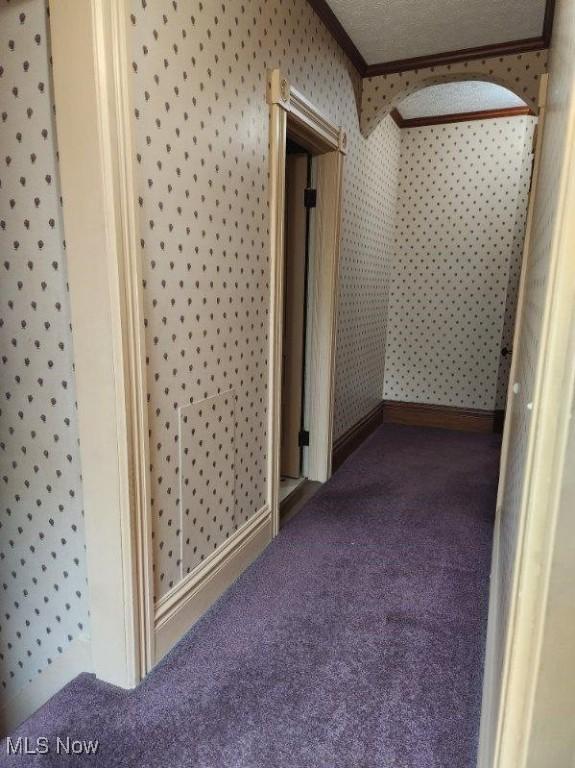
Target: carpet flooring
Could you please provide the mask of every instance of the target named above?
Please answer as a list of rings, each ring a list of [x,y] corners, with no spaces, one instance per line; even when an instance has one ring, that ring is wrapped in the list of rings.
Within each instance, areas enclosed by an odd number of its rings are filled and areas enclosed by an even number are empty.
[[[389,425],[381,426],[302,509],[260,557],[135,690],[128,692],[100,683],[89,674],[77,677],[19,729],[14,736],[48,737],[51,750],[47,755],[6,757],[5,741],[0,747],[0,765],[200,768],[474,768],[477,747],[492,535],[500,444],[496,436]],[[97,754],[89,756],[56,755],[56,737],[100,740]]]

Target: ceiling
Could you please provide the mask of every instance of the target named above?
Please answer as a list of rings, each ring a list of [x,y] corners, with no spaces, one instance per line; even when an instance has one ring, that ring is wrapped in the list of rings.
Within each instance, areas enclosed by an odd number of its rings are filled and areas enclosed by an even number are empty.
[[[503,109],[526,106],[525,102],[512,92],[498,85],[481,81],[462,81],[429,86],[418,91],[405,98],[398,106],[398,110],[403,119],[409,119]]]
[[[446,52],[538,37],[543,34],[546,1],[542,0],[425,0],[327,0],[329,6],[365,60],[369,65]]]

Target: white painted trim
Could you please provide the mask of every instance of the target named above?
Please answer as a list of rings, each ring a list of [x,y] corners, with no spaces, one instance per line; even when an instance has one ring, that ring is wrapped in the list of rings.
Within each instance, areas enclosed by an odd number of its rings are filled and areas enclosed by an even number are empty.
[[[153,660],[151,530],[148,483],[148,442],[142,285],[133,162],[132,117],[129,81],[128,0],[53,0],[49,6],[58,140],[73,331],[86,530],[92,652],[97,677],[124,687],[134,686],[151,666]]]
[[[309,403],[310,423],[310,445],[306,458],[308,480],[324,482],[331,475],[331,455],[334,399],[333,395],[335,368],[335,341],[338,289],[343,158],[347,147],[347,135],[343,129],[334,125],[291,85],[277,68],[268,74],[267,98],[270,109],[269,165],[270,181],[270,335],[268,431],[268,501],[271,511],[274,536],[279,530],[279,501],[282,355],[284,282],[285,174],[286,136],[288,131],[315,155],[317,177],[318,203],[313,222],[314,279],[312,287],[311,338],[312,342]]]
[[[341,198],[343,174],[343,153],[333,151],[316,156],[317,190],[317,206],[315,211],[313,235],[314,243],[312,251],[314,260],[310,286],[311,359],[309,389],[308,395],[310,404],[308,428],[310,437],[307,459],[307,476],[309,480],[324,482],[331,476],[332,464],[335,375],[335,363],[341,215]]]
[[[35,712],[63,687],[80,673],[93,671],[89,638],[79,637],[70,643],[61,655],[57,656],[50,665],[16,693],[5,698],[0,709],[0,737],[12,733],[15,729]]]
[[[490,621],[508,620],[507,638],[499,696],[488,703],[495,726],[482,726],[479,761],[480,768],[538,768],[543,765],[566,765],[564,758],[558,763],[555,756],[568,750],[572,758],[573,709],[561,711],[559,698],[566,693],[540,685],[551,668],[557,676],[557,664],[564,664],[559,673],[572,700],[572,681],[575,670],[572,648],[560,648],[561,639],[550,637],[553,629],[548,609],[556,601],[563,601],[566,610],[555,617],[564,629],[573,619],[573,583],[564,570],[565,594],[551,591],[561,589],[551,578],[562,530],[560,513],[561,495],[574,470],[566,465],[569,429],[572,425],[572,403],[575,368],[574,364],[575,252],[575,64],[575,0],[560,0],[556,13],[544,132],[537,140],[543,143],[533,208],[533,228],[528,245],[545,263],[538,265],[534,279],[541,280],[543,269],[549,271],[542,304],[541,335],[529,405],[532,422],[528,433],[527,456],[522,480],[517,554],[513,566],[509,617],[490,617]],[[487,645],[486,682],[491,680],[492,649]]]
[[[502,708],[500,698],[504,692],[508,674],[508,667],[504,666],[500,681],[496,679],[495,658],[497,651],[496,644],[502,619],[498,614],[500,576],[500,522],[506,479],[513,413],[516,406],[513,385],[517,376],[518,359],[516,354],[512,360],[509,378],[502,444],[492,560],[488,626],[478,756],[478,768],[492,768],[496,747],[497,735],[501,727]],[[528,207],[514,333],[513,348],[518,350],[520,346],[520,336],[524,331],[524,324],[523,320],[529,257],[531,245],[535,202],[541,163],[541,152],[545,121],[545,109],[548,75],[544,74],[540,78],[538,122],[536,128],[532,181]],[[510,627],[507,639],[506,657],[508,657],[512,640],[512,632]],[[520,534],[519,549],[523,543]],[[516,594],[516,586],[512,593]]]
[[[538,222],[535,237],[546,227],[552,226],[549,247],[549,275],[544,306],[540,352],[537,362],[533,417],[522,502],[523,531],[521,545],[515,565],[512,623],[510,629],[511,638],[506,653],[505,687],[501,701],[494,768],[522,768],[528,764],[533,711],[536,707],[536,689],[547,616],[545,608],[548,602],[551,571],[571,413],[573,376],[572,340],[575,300],[575,230],[573,212],[575,208],[575,48],[573,32],[575,25],[575,1],[569,0],[559,4],[555,39],[561,41],[553,46],[546,121],[546,134],[543,139],[540,189],[535,206],[535,219],[539,214],[540,196],[548,194],[550,185],[557,185],[558,191],[555,213],[550,222]],[[559,164],[559,173],[547,171],[550,155],[558,151],[554,133],[557,124],[561,125],[565,137]],[[561,58],[562,72],[558,72],[553,65]],[[572,714],[567,728],[572,728]],[[574,673],[567,668],[564,675]]]
[[[270,337],[268,376],[269,403],[268,408],[268,437],[267,454],[268,502],[272,515],[272,527],[274,537],[279,531],[280,434],[281,424],[281,377],[283,330],[284,273],[283,269],[285,228],[285,177],[286,131],[287,119],[285,110],[274,104],[270,106],[270,241],[271,249],[270,272]]]
[[[160,660],[170,649],[258,556],[272,540],[272,525],[270,507],[266,504],[232,536],[174,588],[157,602],[155,612],[155,634],[156,662]]]

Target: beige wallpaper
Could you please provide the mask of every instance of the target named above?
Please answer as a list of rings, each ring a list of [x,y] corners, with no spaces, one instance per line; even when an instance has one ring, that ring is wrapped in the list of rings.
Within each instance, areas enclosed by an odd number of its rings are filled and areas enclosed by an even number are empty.
[[[537,51],[520,54],[516,54],[424,68],[363,79],[361,107],[361,124],[364,135],[368,136],[388,112],[399,104],[401,100],[411,93],[429,85],[455,80],[482,80],[495,83],[512,90],[534,109],[537,103],[539,75],[547,71],[548,51]]]
[[[343,235],[340,274],[341,287],[339,302],[336,360],[336,378],[334,438],[338,437],[381,402],[381,390],[374,389],[374,382],[383,381],[390,277],[394,251],[395,217],[398,187],[401,131],[391,117],[387,117],[376,129],[369,143],[371,152],[363,154],[359,172],[353,180],[348,177],[345,199],[348,203],[349,219]]]
[[[334,122],[344,125],[350,137],[345,169],[342,233],[342,291],[338,341],[336,435],[354,423],[381,397],[391,222],[382,220],[382,209],[390,208],[396,171],[392,148],[397,139],[394,126],[384,122],[367,142],[360,134],[358,117],[359,83],[357,74],[305,0],[228,2],[224,5],[192,1],[133,0],[131,13],[134,106],[141,240],[144,265],[156,596],[165,594],[265,504],[269,277],[266,71],[277,67]],[[225,476],[221,499],[215,491]],[[389,190],[384,175],[392,173]]]
[[[48,27],[44,0],[13,1],[0,0],[0,131],[2,147],[0,166],[0,245],[2,252],[2,276],[0,282],[0,492],[0,577],[2,609],[0,619],[0,697],[16,693],[63,652],[71,641],[88,631],[81,472],[79,462],[72,343],[63,238],[49,56]]]
[[[507,385],[508,363],[500,371],[502,343],[510,346],[522,250],[531,161],[532,137],[535,117],[516,117],[405,129],[401,133],[401,152],[395,248],[389,305],[384,394],[385,399],[491,410],[503,404]]]

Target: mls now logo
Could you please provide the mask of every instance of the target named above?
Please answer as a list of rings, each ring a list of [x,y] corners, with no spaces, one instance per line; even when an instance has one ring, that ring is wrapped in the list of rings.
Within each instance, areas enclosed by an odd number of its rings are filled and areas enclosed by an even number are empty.
[[[7,737],[6,744],[6,750],[8,755],[43,755],[52,752],[61,755],[87,755],[96,754],[99,747],[99,740],[85,740],[73,739],[69,737],[61,738],[57,736],[53,745],[49,738],[41,736],[35,739],[30,739],[27,737],[19,737],[14,740],[10,737]]]

